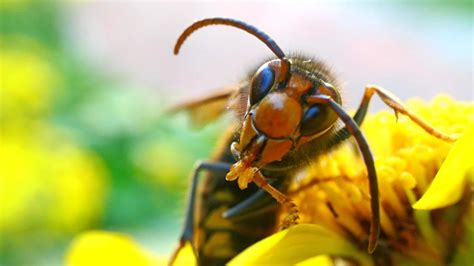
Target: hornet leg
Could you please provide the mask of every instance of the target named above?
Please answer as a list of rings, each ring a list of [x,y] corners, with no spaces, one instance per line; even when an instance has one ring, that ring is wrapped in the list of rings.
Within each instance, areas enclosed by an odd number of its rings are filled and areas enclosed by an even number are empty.
[[[394,110],[397,118],[398,118],[398,113],[408,116],[411,120],[417,124],[427,132],[435,137],[443,140],[449,142],[454,142],[456,138],[445,134],[437,130],[415,114],[405,107],[397,97],[390,92],[378,86],[374,85],[368,85],[365,89],[364,95],[356,114],[353,119],[360,124],[358,120],[362,121],[366,113],[372,96],[376,93],[384,103]]]
[[[398,112],[407,116],[414,122],[421,127],[428,133],[440,139],[450,142],[456,141],[456,138],[442,133],[428,124],[428,123],[423,120],[404,106],[398,98],[390,92],[380,87],[373,85],[368,85],[365,89],[364,95],[355,114],[354,113],[353,119],[359,127],[361,125],[367,113],[370,101],[375,92],[380,97],[383,102],[394,110],[397,118],[398,118]],[[337,137],[334,141],[334,144],[337,144],[350,137],[350,133],[346,127],[337,132]]]
[[[201,171],[206,170],[214,172],[228,172],[231,165],[227,163],[219,162],[201,162],[197,162],[193,172],[192,178],[192,182],[189,196],[187,206],[185,221],[183,230],[180,239],[178,246],[175,250],[170,259],[169,265],[173,265],[174,262],[179,252],[185,245],[188,240],[192,244],[194,233],[194,213],[196,197],[197,188]],[[196,254],[196,251],[193,245],[194,254]]]

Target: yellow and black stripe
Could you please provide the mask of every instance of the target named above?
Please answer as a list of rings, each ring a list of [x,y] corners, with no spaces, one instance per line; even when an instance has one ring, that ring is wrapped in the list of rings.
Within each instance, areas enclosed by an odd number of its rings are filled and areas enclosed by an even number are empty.
[[[223,217],[223,213],[230,208],[238,204],[257,192],[258,189],[256,185],[252,184],[245,190],[240,190],[238,186],[237,182],[230,182],[225,180],[226,172],[211,172],[205,173],[204,179],[198,189],[195,206],[195,214],[193,244],[197,253],[199,265],[223,265],[236,255],[249,246],[269,235],[276,230],[276,224],[278,211],[276,207],[265,212],[252,215],[248,215],[244,218],[227,219]],[[214,155],[211,161],[222,162],[232,164],[236,162],[231,153],[229,147],[234,138],[234,134],[235,130],[230,130],[228,134],[223,138]]]

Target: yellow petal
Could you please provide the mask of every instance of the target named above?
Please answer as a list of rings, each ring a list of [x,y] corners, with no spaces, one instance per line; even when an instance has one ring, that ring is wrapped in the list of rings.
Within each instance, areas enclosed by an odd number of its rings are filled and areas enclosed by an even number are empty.
[[[307,263],[308,260],[320,255],[335,255],[351,257],[357,261],[362,265],[372,265],[371,259],[363,250],[359,249],[353,244],[339,235],[318,225],[310,224],[300,224],[275,234],[258,242],[245,250],[230,262],[229,265],[294,265],[298,263]]]
[[[457,202],[461,197],[465,187],[467,173],[474,165],[474,125],[470,125],[463,135],[455,142],[448,155],[427,191],[424,194],[412,207],[415,209],[422,209],[426,210],[444,207]]]
[[[195,266],[196,264],[196,259],[191,245],[190,242],[187,242],[184,247],[180,250],[173,264],[173,266]]]
[[[74,240],[66,255],[66,266],[100,266],[105,265],[124,266],[133,265],[138,266],[161,265],[166,265],[166,259],[154,256],[141,248],[133,241],[127,237],[121,234],[99,231],[91,231],[81,235]]]
[[[325,255],[321,255],[314,257],[303,261],[303,262],[296,264],[296,266],[333,266],[334,264],[332,260],[329,256]]]

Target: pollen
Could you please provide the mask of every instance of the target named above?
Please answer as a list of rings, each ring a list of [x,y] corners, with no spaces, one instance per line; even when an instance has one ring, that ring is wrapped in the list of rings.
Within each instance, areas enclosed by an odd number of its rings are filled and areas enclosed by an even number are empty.
[[[401,116],[397,119],[389,110],[366,116],[362,129],[363,133],[367,139],[374,155],[379,187],[381,220],[381,233],[380,242],[383,246],[404,256],[422,258],[427,260],[452,256],[452,249],[447,247],[435,248],[431,239],[437,239],[444,243],[451,243],[454,232],[459,233],[455,223],[449,224],[440,214],[446,209],[422,213],[411,208],[412,204],[423,195],[438,171],[453,144],[437,139],[422,129],[408,118]],[[367,172],[356,145],[350,140],[324,155],[312,161],[310,165],[292,181],[288,195],[300,210],[300,223],[318,224],[345,237],[365,249],[368,241],[371,213]],[[428,103],[417,99],[408,100],[407,107],[437,129],[449,135],[461,135],[468,125],[474,123],[474,104],[455,101],[447,96],[438,96]],[[430,237],[426,237],[426,228],[431,228]],[[420,219],[424,215],[431,215],[431,219]],[[465,204],[469,204],[462,201],[455,206]]]

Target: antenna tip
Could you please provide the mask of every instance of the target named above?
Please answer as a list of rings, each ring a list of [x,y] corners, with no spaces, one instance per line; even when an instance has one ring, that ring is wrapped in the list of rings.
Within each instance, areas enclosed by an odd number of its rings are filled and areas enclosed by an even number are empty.
[[[179,53],[179,49],[180,50],[178,46],[175,46],[173,50],[173,54],[176,55],[180,54]]]

